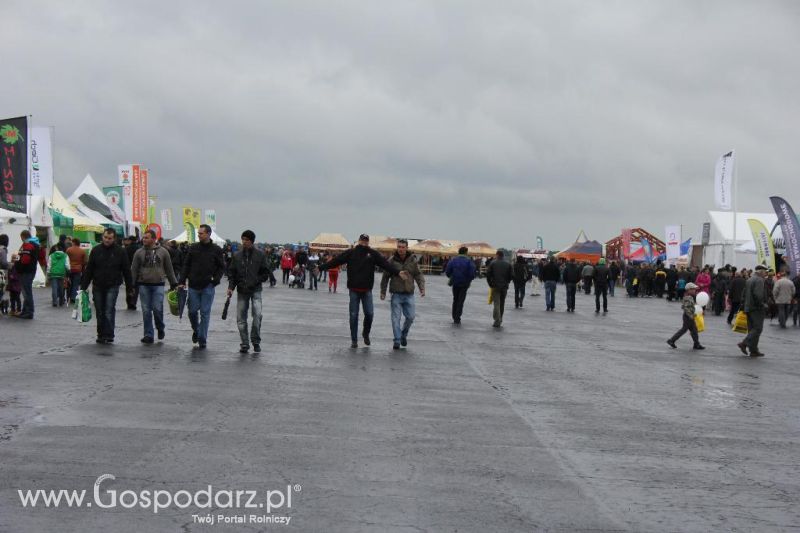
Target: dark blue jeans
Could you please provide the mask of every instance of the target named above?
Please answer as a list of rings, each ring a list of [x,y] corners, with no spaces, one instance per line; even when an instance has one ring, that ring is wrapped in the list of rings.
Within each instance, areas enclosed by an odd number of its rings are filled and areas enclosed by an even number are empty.
[[[77,293],[80,287],[82,275],[81,271],[76,273],[69,273],[70,284],[69,293],[69,298],[70,302],[74,302],[76,299]]]
[[[115,309],[119,291],[119,286],[115,286],[108,288],[99,288],[93,285],[92,289],[92,293],[97,322],[97,337],[101,339],[106,339],[113,340],[115,327]]]
[[[35,272],[23,273],[19,274],[22,291],[23,300],[22,315],[33,317],[34,311],[34,303],[32,286],[35,276]]]
[[[362,292],[350,290],[349,316],[350,322],[351,340],[356,343],[357,341],[359,314],[359,304],[363,307],[364,316],[363,335],[368,336],[370,332],[374,314],[373,300],[371,291]]]
[[[210,283],[207,287],[201,290],[189,288],[188,293],[188,312],[191,325],[193,331],[197,332],[198,340],[203,343],[206,343],[209,328],[211,309],[213,303],[215,292],[215,286]],[[198,321],[198,311],[200,316]]]
[[[163,331],[165,327],[163,319],[163,308],[165,288],[163,285],[154,286],[146,285],[139,285],[139,294],[143,319],[144,332],[144,336],[154,338],[154,329],[153,324],[155,320],[155,326],[158,331]]]
[[[557,286],[557,281],[544,281],[545,286],[546,306],[547,309],[555,309],[555,294]]]

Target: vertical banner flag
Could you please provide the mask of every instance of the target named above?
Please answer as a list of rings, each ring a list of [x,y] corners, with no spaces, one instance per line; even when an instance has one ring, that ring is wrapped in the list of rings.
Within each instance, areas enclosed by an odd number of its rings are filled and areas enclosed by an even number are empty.
[[[156,222],[155,218],[156,206],[156,196],[148,196],[148,205],[147,220],[148,224],[155,224]]]
[[[765,227],[763,223],[756,219],[748,219],[748,223],[753,237],[756,249],[758,263],[774,270],[775,268],[775,255],[773,242],[769,230]]]
[[[161,209],[161,225],[164,231],[172,232],[172,213],[171,209]]]
[[[681,255],[681,225],[670,225],[665,227],[666,259],[668,264],[675,264]]]
[[[704,246],[708,246],[710,242],[710,238],[711,224],[708,222],[703,223],[701,240],[701,244]]]
[[[196,232],[201,223],[201,210],[199,209],[188,206],[184,206],[182,209],[183,213],[183,225],[186,231],[188,242],[193,243],[196,241]]]
[[[800,224],[794,211],[790,205],[780,197],[774,196],[770,198],[782,229],[783,236],[785,243],[785,257],[790,269],[791,277],[794,278],[800,271]]]
[[[645,259],[648,263],[652,263],[654,259],[651,245],[649,241],[645,238],[641,238],[640,241],[645,252]]]
[[[543,243],[543,239],[541,236],[537,236],[536,238],[537,246],[537,250],[543,250],[544,248]]]
[[[116,223],[125,226],[126,222],[126,218],[124,209],[123,188],[122,186],[112,186],[103,188],[102,190],[106,198],[106,202],[112,214],[112,220]]]
[[[52,198],[54,181],[53,176],[52,135],[52,127],[32,127],[30,133],[29,154],[31,183],[30,184],[30,194],[42,196],[45,198]]]
[[[28,177],[28,146],[26,137],[28,136],[27,117],[0,119],[0,208],[23,214],[27,213]]]
[[[620,254],[620,259],[626,259],[629,257],[632,237],[632,229],[628,228],[624,228],[621,233],[622,235],[622,248]]]
[[[725,210],[732,210],[732,179],[734,167],[734,151],[730,151],[720,157],[715,168],[715,202],[718,208]]]
[[[148,169],[142,168],[138,165],[134,165],[133,174],[133,221],[145,224],[147,223],[148,203]]]
[[[138,176],[138,165],[127,164],[118,166],[119,183],[118,184],[122,189],[122,206],[126,217],[126,221],[130,222],[133,221],[133,183],[134,167],[136,167],[136,173]]]
[[[205,212],[205,223],[211,227],[213,231],[216,231],[216,214],[215,210],[210,210],[206,209]]]

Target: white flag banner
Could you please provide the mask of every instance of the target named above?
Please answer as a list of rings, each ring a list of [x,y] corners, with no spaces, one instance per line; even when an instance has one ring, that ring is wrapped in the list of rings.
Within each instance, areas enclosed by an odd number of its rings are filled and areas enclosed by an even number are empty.
[[[217,226],[216,218],[216,214],[215,210],[207,209],[205,212],[205,224],[209,225],[213,231],[216,231],[216,224]]]
[[[133,165],[128,164],[126,165],[119,165],[118,170],[119,184],[122,188],[122,194],[125,217],[127,221],[132,221],[133,187],[132,181],[133,177]]]
[[[715,202],[717,207],[724,210],[732,210],[732,182],[735,160],[734,152],[733,150],[721,156],[716,165],[715,170]]]
[[[681,233],[681,225],[670,225],[665,227],[666,260],[668,264],[675,264],[680,257]]]
[[[39,195],[45,198],[51,199],[53,195],[53,182],[52,131],[52,127],[34,127],[30,129],[29,147],[30,183],[29,195]]]
[[[172,213],[170,209],[161,209],[161,226],[164,231],[172,231]]]

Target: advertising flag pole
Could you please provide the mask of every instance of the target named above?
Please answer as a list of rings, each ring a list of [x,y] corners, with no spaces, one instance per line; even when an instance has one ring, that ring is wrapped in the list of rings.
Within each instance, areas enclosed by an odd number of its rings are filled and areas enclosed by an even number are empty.
[[[738,196],[737,184],[738,180],[738,163],[734,154],[733,169],[733,213],[734,219],[733,232],[733,236],[732,259],[731,264],[736,267],[736,252],[737,240]]]
[[[26,143],[26,160],[27,180],[26,203],[26,213],[29,223],[29,229],[34,228],[33,234],[36,234],[31,210],[32,204],[32,197],[31,193],[32,187],[31,157],[30,153],[32,124],[32,115],[28,114],[27,117],[27,127],[25,143]]]

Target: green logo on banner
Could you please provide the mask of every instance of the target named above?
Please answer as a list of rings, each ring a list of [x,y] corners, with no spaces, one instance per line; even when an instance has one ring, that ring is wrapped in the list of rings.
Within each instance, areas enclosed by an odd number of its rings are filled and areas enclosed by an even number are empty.
[[[18,128],[14,126],[6,124],[0,127],[0,136],[6,144],[12,145],[18,143],[20,140],[25,141],[21,134]]]

